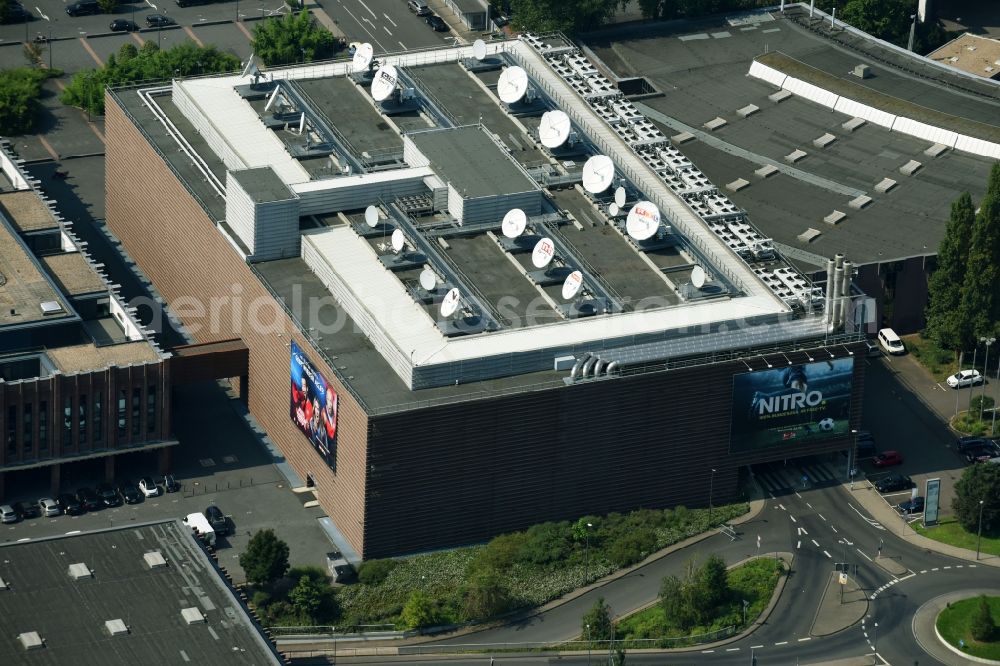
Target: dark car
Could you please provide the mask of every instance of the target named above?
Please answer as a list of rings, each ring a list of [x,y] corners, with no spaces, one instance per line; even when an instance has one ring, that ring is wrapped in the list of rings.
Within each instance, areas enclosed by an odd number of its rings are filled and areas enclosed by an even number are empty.
[[[126,19],[115,19],[110,22],[109,29],[113,32],[131,32],[139,30],[139,26],[133,21]]]
[[[76,497],[86,511],[94,511],[103,508],[104,504],[100,497],[91,489],[86,487],[79,489],[76,494]]]
[[[100,4],[95,0],[80,0],[78,1],[66,6],[66,13],[73,17],[85,15],[97,14],[101,13]]]
[[[425,23],[435,31],[440,32],[448,32],[449,27],[443,19],[436,15],[430,15],[425,17]]]
[[[122,498],[113,486],[107,483],[102,483],[97,487],[96,492],[105,506],[111,507],[120,506],[122,503]]]
[[[9,2],[7,5],[7,10],[2,22],[6,24],[23,23],[33,20],[33,15],[20,4],[15,2]]]
[[[924,497],[920,496],[917,497],[902,503],[897,506],[898,511],[903,514],[922,513],[924,510]]]
[[[890,474],[875,482],[875,487],[878,492],[883,493],[909,489],[914,486],[910,477],[900,474]]]
[[[150,14],[145,17],[145,22],[148,27],[162,27],[171,25],[175,22],[170,17],[160,14]]]
[[[170,493],[176,492],[181,489],[181,485],[175,478],[172,474],[166,474],[163,478],[162,483],[164,487],[165,492]]]
[[[36,503],[20,502],[14,505],[14,509],[22,519],[29,519],[41,517],[41,507]]]
[[[57,496],[57,502],[65,514],[70,515],[81,515],[84,513],[85,509],[83,505],[74,494],[68,493],[64,493]]]
[[[968,463],[985,462],[995,457],[1000,456],[1000,452],[997,446],[991,442],[988,442],[982,446],[970,447],[966,448],[964,452],[965,458]]]
[[[875,440],[869,431],[859,431],[856,436],[857,454],[857,458],[869,458],[876,455],[876,449]]]
[[[214,505],[209,505],[204,512],[206,518],[217,534],[225,535],[229,532],[229,526],[227,518],[218,507]]]
[[[127,480],[119,485],[118,491],[123,498],[126,504],[135,504],[140,503],[143,499],[143,494],[135,484]]]
[[[974,448],[980,448],[985,446],[994,444],[993,441],[983,437],[971,436],[964,436],[956,439],[956,447],[960,453],[964,453],[967,449]]]

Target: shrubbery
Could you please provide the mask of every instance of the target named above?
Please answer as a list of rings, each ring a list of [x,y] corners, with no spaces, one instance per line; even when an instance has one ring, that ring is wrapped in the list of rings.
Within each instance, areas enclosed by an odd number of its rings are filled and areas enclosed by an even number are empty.
[[[40,110],[41,85],[44,79],[60,74],[46,69],[20,68],[0,70],[0,127],[3,135],[17,135],[30,132],[34,129]]]
[[[358,582],[368,585],[379,585],[399,563],[396,559],[374,559],[362,563],[358,570]]]

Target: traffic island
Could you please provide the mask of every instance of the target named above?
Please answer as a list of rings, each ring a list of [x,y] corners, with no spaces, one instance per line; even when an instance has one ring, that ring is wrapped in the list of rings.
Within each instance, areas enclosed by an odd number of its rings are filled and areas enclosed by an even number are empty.
[[[852,626],[861,620],[867,613],[869,604],[868,595],[853,576],[834,571],[828,581],[809,634],[818,637],[830,635]]]
[[[878,555],[874,561],[878,566],[894,576],[901,576],[907,573],[910,570],[904,565],[897,558],[880,555]]]
[[[979,594],[959,600],[947,602],[944,608],[938,613],[935,623],[935,629],[938,639],[954,652],[964,657],[981,663],[1000,664],[1000,629],[997,625],[1000,617],[1000,596]]]

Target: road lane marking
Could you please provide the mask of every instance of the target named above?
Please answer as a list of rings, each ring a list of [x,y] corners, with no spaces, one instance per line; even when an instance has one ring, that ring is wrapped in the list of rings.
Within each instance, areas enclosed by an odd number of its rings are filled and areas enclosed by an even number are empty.
[[[707,654],[714,653],[714,649],[710,649],[706,650],[703,650],[702,653]]]
[[[778,505],[781,510],[786,510],[786,509],[783,504],[780,504]]]
[[[811,640],[811,637],[806,637],[798,639],[798,642],[803,642]]]
[[[401,41],[397,41],[404,50],[406,50],[407,47]],[[772,499],[774,499],[773,497],[772,495]]]
[[[951,566],[945,566],[944,565],[943,570],[947,570],[951,569]]]
[[[818,542],[814,539],[811,539],[812,543],[817,547],[819,547],[820,546]]]
[[[372,16],[372,17],[377,19],[377,16],[374,11],[373,12],[369,6],[362,0],[358,0],[359,4],[367,10]]]
[[[788,644],[788,641],[782,641],[781,642],[777,642],[773,645],[777,646],[786,645]]]
[[[751,646],[750,649],[760,649],[764,647],[762,643],[761,645]]]
[[[385,26],[382,26],[384,31],[391,36],[392,36],[392,34],[390,30]]]
[[[857,552],[870,561],[872,561],[872,559],[865,553],[859,548],[856,548]]]
[[[835,533],[839,533],[837,529],[835,527],[831,526],[832,531]]]
[[[17,542],[26,542],[31,540],[30,536],[25,538],[22,538],[17,540]]]
[[[804,535],[808,536],[808,531],[803,527],[798,527],[797,530],[798,530],[798,534],[799,536]]]
[[[828,551],[824,550],[823,552],[827,557],[832,559],[832,557]]]
[[[792,515],[790,515],[792,522],[797,522],[796,518]]]
[[[75,530],[67,532],[66,531],[65,535],[72,535],[81,533],[81,530]]]
[[[824,521],[828,520],[821,514],[816,514]]]
[[[807,507],[812,508],[811,503],[807,502],[806,501]]]
[[[49,17],[45,14],[42,11],[37,5],[35,8],[38,13],[40,17],[47,21],[50,21]]]
[[[932,572],[935,572],[939,570],[940,569],[936,567],[931,569]]]
[[[726,652],[733,652],[738,651],[741,649],[737,647],[738,648],[728,648],[727,647]]]
[[[97,54],[90,46],[87,42],[86,38],[80,36],[79,40],[85,49],[92,58],[99,65],[97,66],[103,67],[104,63]]]
[[[387,14],[383,13],[383,17],[395,27],[399,27],[398,26]]]
[[[800,499],[802,499],[802,496],[797,492],[799,491],[795,491],[795,495]]]

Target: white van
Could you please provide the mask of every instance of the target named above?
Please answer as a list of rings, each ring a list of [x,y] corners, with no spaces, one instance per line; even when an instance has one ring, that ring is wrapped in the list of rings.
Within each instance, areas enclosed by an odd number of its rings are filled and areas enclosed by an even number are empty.
[[[216,534],[214,529],[204,514],[199,512],[189,514],[189,515],[183,519],[184,524],[193,529],[199,537],[203,539],[208,546],[214,546],[216,542]]]
[[[904,344],[897,334],[890,328],[883,328],[878,333],[878,341],[879,345],[887,354],[894,355],[904,354],[906,351]]]

